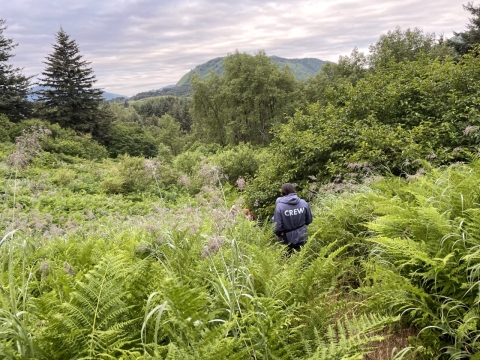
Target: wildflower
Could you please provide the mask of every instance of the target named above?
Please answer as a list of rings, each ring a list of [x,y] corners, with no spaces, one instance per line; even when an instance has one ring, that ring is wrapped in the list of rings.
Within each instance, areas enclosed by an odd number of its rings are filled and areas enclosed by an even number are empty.
[[[63,267],[64,269],[65,274],[73,276],[77,273],[76,272],[71,265],[67,262],[65,262]]]
[[[462,147],[457,147],[452,150],[452,154],[455,155],[462,150]]]
[[[202,259],[204,259],[212,254],[214,254],[218,252],[221,247],[224,243],[224,241],[221,237],[215,236],[214,236],[210,238],[209,243],[209,244],[203,247],[202,250],[202,256],[201,254]]]
[[[235,184],[241,192],[242,191],[245,189],[246,183],[245,179],[243,177],[239,177],[236,182]]]
[[[47,261],[43,261],[40,266],[39,268],[40,276],[41,274],[41,279],[43,280],[49,275],[50,271],[50,265]]]
[[[16,167],[23,169],[34,160],[35,156],[41,157],[41,153],[42,149],[41,145],[41,141],[46,139],[51,134],[50,130],[41,126],[33,126],[28,130],[24,129],[21,136],[17,137],[15,143],[16,150],[7,158],[7,164],[11,167]]]
[[[464,129],[463,134],[463,136],[466,136],[473,132],[477,131],[478,130],[478,126],[475,126],[469,125]]]
[[[188,176],[184,174],[182,174],[179,179],[179,183],[183,186],[188,187],[190,184],[190,180]]]

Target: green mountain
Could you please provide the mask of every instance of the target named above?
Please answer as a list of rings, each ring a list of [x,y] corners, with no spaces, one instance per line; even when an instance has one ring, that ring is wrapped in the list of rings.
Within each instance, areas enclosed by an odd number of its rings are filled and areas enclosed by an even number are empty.
[[[314,76],[326,62],[315,58],[291,59],[283,58],[276,56],[270,56],[272,62],[277,64],[281,68],[288,66],[290,70],[296,78],[298,80],[305,80],[309,77]],[[224,71],[223,62],[226,57],[218,57],[200,65],[199,65],[184,75],[175,86],[190,85],[190,79],[193,74],[198,74],[202,80],[203,79],[207,78],[211,70],[220,76]]]

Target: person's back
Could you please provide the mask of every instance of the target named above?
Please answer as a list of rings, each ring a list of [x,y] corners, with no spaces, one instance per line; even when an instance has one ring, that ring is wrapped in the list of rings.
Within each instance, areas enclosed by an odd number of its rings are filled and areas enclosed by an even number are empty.
[[[282,197],[277,198],[276,203],[276,207],[273,220],[275,223],[275,227],[274,232],[281,240],[291,248],[298,250],[307,240],[307,230],[306,226],[312,222],[312,215],[308,203],[304,200],[298,197],[292,184],[287,183],[287,184],[282,185]]]

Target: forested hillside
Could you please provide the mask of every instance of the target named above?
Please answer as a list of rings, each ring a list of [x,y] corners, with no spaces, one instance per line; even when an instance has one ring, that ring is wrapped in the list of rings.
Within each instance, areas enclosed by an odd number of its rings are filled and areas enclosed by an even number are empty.
[[[8,359],[371,359],[478,359],[480,351],[480,226],[480,35],[480,8],[470,4],[464,7],[472,14],[468,28],[449,41],[417,29],[394,29],[380,36],[367,55],[355,49],[335,63],[325,63],[314,77],[299,82],[288,67],[278,67],[265,52],[229,54],[223,61],[223,73],[191,77],[191,97],[161,96],[105,103],[90,64],[81,54],[77,43],[62,28],[57,32],[51,54],[47,54],[40,80],[43,89],[34,103],[27,101],[31,80],[13,65],[15,42],[4,35],[5,21],[0,21],[0,240],[0,357]],[[306,246],[292,254],[276,239],[271,218],[282,183],[294,183],[298,194],[309,202],[314,216]],[[244,216],[246,208],[257,218]]]
[[[277,65],[281,69],[287,66],[297,80],[301,81],[313,76],[317,73],[326,62],[315,58],[291,59],[282,58],[277,56],[271,56],[270,58],[271,62]],[[196,75],[200,77],[203,80],[207,79],[211,72],[217,75],[222,75],[225,70],[224,63],[225,57],[218,57],[196,67],[186,74],[177,82],[176,86],[190,85],[192,77]]]
[[[192,80],[195,76],[205,81],[211,74],[222,75],[225,71],[224,62],[226,57],[218,57],[196,67],[187,73],[173,86],[169,86],[161,89],[138,93],[131,98],[131,100],[139,100],[152,97],[161,96],[180,96],[185,97],[191,95],[191,88]],[[288,59],[275,56],[271,56],[270,59],[272,63],[277,65],[281,69],[287,67],[298,81],[303,81],[315,75],[326,62],[315,58],[293,59]]]

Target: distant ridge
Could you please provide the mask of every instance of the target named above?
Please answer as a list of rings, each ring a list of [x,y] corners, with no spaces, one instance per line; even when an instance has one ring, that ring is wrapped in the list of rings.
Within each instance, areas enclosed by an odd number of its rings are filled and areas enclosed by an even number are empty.
[[[270,56],[270,59],[281,68],[288,66],[290,70],[297,80],[305,80],[317,73],[326,62],[315,58],[289,59],[276,56]],[[195,74],[199,75],[202,80],[206,79],[212,70],[216,75],[221,75],[224,71],[223,60],[224,62],[225,57],[218,57],[199,65],[184,75],[175,86],[190,85],[191,77]]]
[[[105,100],[110,100],[118,98],[123,98],[127,99],[129,98],[128,96],[120,95],[112,93],[107,92],[103,92],[103,96]]]
[[[225,57],[218,57],[197,66],[186,74],[178,81],[176,85],[170,85],[157,90],[152,90],[139,93],[131,97],[129,100],[138,100],[158,96],[188,96],[189,94],[191,78],[193,74],[198,74],[202,80],[206,79],[212,71],[218,75],[221,75],[225,70],[223,64]],[[297,80],[302,81],[314,76],[326,62],[315,58],[289,59],[276,56],[270,56],[270,59],[282,69],[283,67],[288,66],[290,70]]]
[[[103,98],[106,100],[110,100],[118,98],[123,98],[127,99],[129,98],[128,96],[120,95],[112,93],[107,92],[103,92]],[[39,86],[34,86],[34,87],[30,89],[30,95],[28,96],[28,100],[31,101],[33,101],[37,99],[35,92],[41,89],[41,87]]]
[[[152,90],[138,93],[131,97],[129,100],[140,100],[145,98],[149,98],[157,96],[185,96],[188,94],[189,86],[181,86],[177,87],[174,85],[169,85],[162,88],[156,90]]]

